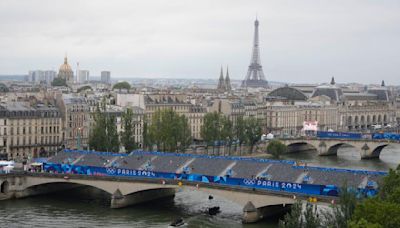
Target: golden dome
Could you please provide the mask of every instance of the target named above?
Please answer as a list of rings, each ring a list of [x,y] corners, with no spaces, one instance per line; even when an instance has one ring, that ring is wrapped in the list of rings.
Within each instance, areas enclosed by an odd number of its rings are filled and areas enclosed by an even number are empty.
[[[71,67],[68,63],[67,61],[67,57],[65,57],[64,60],[64,64],[61,65],[59,69],[59,72],[72,72],[72,68]]]

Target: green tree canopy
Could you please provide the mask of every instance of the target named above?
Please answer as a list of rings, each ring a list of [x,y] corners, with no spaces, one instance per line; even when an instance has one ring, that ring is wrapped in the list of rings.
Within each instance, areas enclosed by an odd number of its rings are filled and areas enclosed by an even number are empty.
[[[356,208],[351,223],[351,227],[373,227],[379,225],[382,227],[400,227],[400,165],[394,170],[390,169],[388,175],[383,178],[383,183],[380,184],[378,196],[372,198],[366,199],[360,204]],[[365,224],[368,226],[360,226]]]
[[[122,82],[117,83],[113,86],[113,90],[116,89],[120,90],[124,89],[128,90],[131,89],[131,86],[128,82],[124,81]]]
[[[260,139],[261,137],[262,131],[260,122],[256,118],[251,116],[251,117],[248,118],[244,120],[245,126],[245,132],[246,142],[249,146],[250,144],[250,153],[252,153],[254,146]]]
[[[172,109],[166,109],[162,110],[159,110],[154,113],[151,123],[148,127],[148,132],[146,138],[148,137],[150,145],[156,144],[158,149],[164,151],[173,152],[178,151],[182,151],[187,148],[187,146],[191,144],[192,140],[191,135],[191,131],[189,125],[188,120],[185,116],[181,116]]]
[[[267,149],[266,147],[267,153],[271,154],[274,158],[279,159],[281,155],[287,151],[287,146],[280,141],[278,140],[271,140],[268,144]]]
[[[230,120],[225,116],[221,114],[216,112],[211,112],[213,113],[207,113],[204,117],[203,124],[200,130],[201,135],[204,141],[207,142],[207,145],[211,145],[215,146],[215,142],[219,142],[223,141],[227,143],[228,143],[229,146],[233,138],[234,133],[233,130],[233,124],[231,120]]]
[[[86,90],[93,90],[91,86],[82,86],[84,87],[80,87],[77,91],[79,93]]]
[[[94,125],[90,131],[89,140],[89,144],[90,148],[99,151],[104,151],[119,152],[119,140],[116,123],[116,119],[114,115],[110,115],[106,113],[106,106],[103,100],[102,104],[97,106],[96,111],[93,115],[94,115]]]
[[[125,112],[123,113],[122,118],[122,128],[123,130],[121,134],[121,143],[125,148],[127,152],[131,151],[137,148],[137,144],[135,141],[134,133],[136,129],[135,126],[135,116],[131,108],[127,108]]]
[[[57,77],[55,78],[54,79],[51,84],[53,85],[51,86],[67,86],[66,80],[62,78]]]

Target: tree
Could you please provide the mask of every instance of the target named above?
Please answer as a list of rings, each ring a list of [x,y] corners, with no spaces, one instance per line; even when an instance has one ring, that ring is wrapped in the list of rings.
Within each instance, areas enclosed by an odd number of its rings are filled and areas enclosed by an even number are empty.
[[[250,117],[246,119],[245,120],[245,134],[248,145],[250,145],[250,153],[252,153],[253,149],[255,144],[260,140],[262,131],[259,121],[254,117]]]
[[[282,228],[299,228],[303,227],[302,207],[302,205],[301,201],[296,201],[291,207],[291,211],[284,216],[284,219],[279,221],[279,227]]]
[[[123,89],[129,90],[131,89],[131,85],[127,82],[126,81],[117,83],[113,86],[113,90],[115,90],[116,89],[121,91]]]
[[[207,142],[207,146],[211,144],[212,146],[213,144],[213,150],[214,150],[216,142],[219,146],[222,141],[226,142],[225,141],[229,144],[233,137],[233,126],[232,121],[230,121],[227,117],[216,112],[211,112],[213,113],[207,113],[204,117],[203,125],[201,128],[201,135],[204,141]],[[218,153],[219,155],[219,151],[218,149]]]
[[[67,86],[66,79],[60,78],[61,77],[58,77],[54,78],[54,79],[51,84],[53,85],[51,86]]]
[[[106,117],[107,122],[106,120],[107,125],[106,126],[108,143],[107,144],[107,151],[118,152],[119,152],[120,145],[119,140],[119,136],[117,130],[116,121],[116,117],[113,115],[108,115],[107,119]]]
[[[381,184],[379,194],[375,197],[366,199],[358,205],[356,207],[350,223],[351,227],[362,227],[366,224],[367,225],[363,227],[376,227],[378,224],[382,227],[400,227],[400,164],[395,170],[391,169],[390,170],[387,176],[383,178],[383,182]]]
[[[91,129],[89,137],[89,147],[92,149],[99,151],[106,151],[107,149],[107,140],[106,121],[106,117],[102,112],[102,108],[106,108],[105,107],[98,105],[96,109],[96,111],[93,115],[94,122],[94,126]]]
[[[151,149],[151,138],[149,133],[148,124],[146,116],[144,116],[143,123],[143,149]]]
[[[332,207],[332,211],[325,211],[323,214],[325,227],[348,227],[350,219],[352,218],[355,209],[357,205],[357,201],[356,192],[353,190],[348,189],[347,184],[346,182],[342,188],[341,188],[339,196],[340,198],[339,200],[340,204],[336,204]]]
[[[188,119],[184,116],[181,116],[171,109],[157,110],[153,115],[152,122],[148,128],[148,132],[149,144],[152,145],[156,144],[158,149],[165,151],[172,151],[172,152],[184,150],[192,141],[190,128],[188,123]]]
[[[187,117],[183,115],[182,115],[178,118],[180,118],[179,123],[179,128],[178,130],[180,145],[178,149],[183,152],[186,148],[190,147],[189,146],[192,142],[191,132],[190,130],[189,121]]]
[[[279,159],[281,155],[287,151],[287,146],[280,141],[278,140],[271,140],[268,144],[267,149],[266,147],[267,153],[268,153],[272,155],[275,159]]]
[[[116,121],[115,116],[106,113],[106,107],[104,99],[101,104],[97,106],[96,111],[94,114],[94,125],[90,131],[89,140],[89,146],[93,149],[99,151],[106,151],[119,152],[119,139],[117,131]]]
[[[246,127],[246,123],[243,118],[243,116],[239,116],[237,119],[236,124],[234,128],[234,136],[237,141],[238,139],[239,153],[241,153],[241,146],[246,140],[246,136],[245,131]]]
[[[93,90],[91,86],[82,86],[84,87],[80,87],[77,91],[77,93],[79,93],[86,90]]]
[[[207,144],[207,149],[209,145],[212,145],[214,151],[215,141],[219,140],[220,129],[219,131],[220,121],[220,117],[219,113],[215,112],[211,112],[213,113],[206,113],[204,117],[203,124],[201,127],[200,132],[201,136],[203,139]]]
[[[135,116],[131,108],[127,108],[125,112],[123,113],[122,118],[122,127],[123,131],[121,133],[121,143],[125,148],[127,152],[131,151],[137,148],[137,144],[135,141],[134,133],[136,129],[134,120]]]

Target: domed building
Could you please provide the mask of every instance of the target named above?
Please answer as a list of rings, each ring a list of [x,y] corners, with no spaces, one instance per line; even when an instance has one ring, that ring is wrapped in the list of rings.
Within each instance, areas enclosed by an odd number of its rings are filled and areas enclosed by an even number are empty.
[[[74,75],[73,77],[73,72],[71,67],[68,63],[66,55],[64,59],[64,64],[61,65],[59,69],[58,78],[64,79],[65,80],[67,84],[69,84],[73,83]]]

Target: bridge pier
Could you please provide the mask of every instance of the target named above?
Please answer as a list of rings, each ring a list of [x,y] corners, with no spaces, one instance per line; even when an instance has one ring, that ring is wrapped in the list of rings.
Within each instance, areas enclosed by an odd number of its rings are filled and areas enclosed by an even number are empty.
[[[113,208],[121,208],[129,206],[146,202],[159,199],[171,197],[174,197],[175,193],[175,189],[173,188],[162,188],[158,189],[153,189],[142,191],[132,193],[124,196],[118,188],[112,195],[111,198],[111,203],[110,207]]]
[[[250,201],[244,206],[243,211],[242,223],[254,223],[264,218],[276,216],[280,216],[286,213],[290,210],[291,204],[284,204],[272,205],[256,208],[253,203]]]

